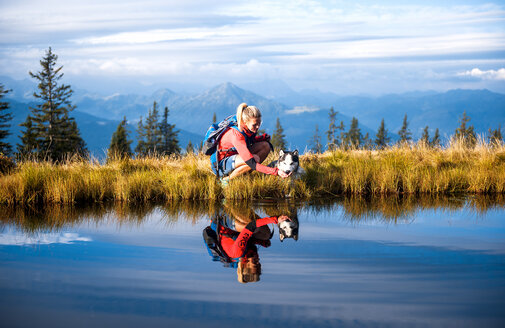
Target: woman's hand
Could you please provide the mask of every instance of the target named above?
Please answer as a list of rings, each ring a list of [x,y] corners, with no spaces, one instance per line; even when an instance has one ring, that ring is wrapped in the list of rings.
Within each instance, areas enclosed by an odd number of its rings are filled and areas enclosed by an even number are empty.
[[[288,216],[284,215],[282,215],[278,217],[278,223],[285,221],[287,221],[291,220]]]
[[[287,177],[291,176],[292,172],[291,172],[288,174],[281,170],[278,170],[278,175],[283,178],[287,178]]]

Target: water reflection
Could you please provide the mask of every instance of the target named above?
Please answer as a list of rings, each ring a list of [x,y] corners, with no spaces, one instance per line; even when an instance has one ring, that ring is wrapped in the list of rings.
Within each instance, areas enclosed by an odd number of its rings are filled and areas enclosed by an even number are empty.
[[[213,217],[217,212],[226,213],[240,222],[245,219],[244,214],[238,213],[245,208],[266,213],[269,216],[288,215],[292,220],[281,225],[279,237],[281,241],[285,238],[298,239],[298,223],[297,212],[302,210],[314,213],[333,211],[340,208],[342,219],[355,223],[362,222],[377,221],[391,223],[403,223],[412,221],[420,210],[434,210],[455,211],[463,209],[482,215],[491,210],[498,209],[505,207],[505,196],[500,194],[493,195],[445,196],[428,195],[408,196],[399,195],[376,197],[354,196],[331,199],[322,199],[309,202],[276,201],[246,202],[228,202],[222,203],[199,201],[201,202],[170,202],[162,204],[138,205],[131,205],[127,203],[108,203],[94,204],[87,206],[49,206],[37,208],[0,206],[0,222],[15,226],[26,233],[35,233],[39,231],[58,231],[65,227],[71,227],[85,222],[98,224],[103,221],[112,220],[120,226],[138,226],[155,211],[160,211],[163,218],[168,225],[181,220],[195,224],[203,217]]]
[[[221,211],[217,212],[211,219],[210,225],[204,228],[203,233],[203,238],[209,254],[213,261],[218,261],[223,263],[225,267],[237,268],[237,280],[242,283],[256,282],[260,280],[261,270],[261,265],[258,250],[258,246],[266,248],[271,246],[271,240],[275,231],[273,225],[278,225],[279,233],[279,237],[281,241],[285,238],[289,238],[298,239],[298,221],[295,215],[285,212],[280,215],[261,217],[249,206],[244,206],[244,204],[226,204]],[[272,224],[272,229],[268,226]]]
[[[148,206],[130,206],[126,204],[97,204],[87,207],[53,207],[42,209],[0,208],[0,241],[5,238],[0,250],[0,311],[3,326],[45,327],[76,326],[166,327],[177,326],[234,327],[238,321],[244,327],[260,327],[293,326],[297,327],[416,326],[460,327],[465,326],[503,326],[505,299],[505,208],[502,196],[475,196],[465,197],[391,197],[373,198],[355,197],[310,202],[269,201],[242,203],[171,203]],[[215,224],[215,230],[229,236],[227,247],[229,263],[218,255],[213,262],[202,239],[202,229]],[[284,215],[289,217],[294,226],[275,226],[275,222],[258,228],[258,220]],[[247,227],[251,234],[244,250],[236,242]]]

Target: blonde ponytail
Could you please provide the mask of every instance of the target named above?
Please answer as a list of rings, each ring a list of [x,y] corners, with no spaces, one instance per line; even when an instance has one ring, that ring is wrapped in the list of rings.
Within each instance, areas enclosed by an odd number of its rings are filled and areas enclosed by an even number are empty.
[[[245,103],[241,103],[237,108],[237,114],[236,112],[237,122],[240,131],[242,131],[242,122],[248,121],[252,118],[261,118],[261,113],[259,109],[257,107],[253,106],[249,106]]]
[[[237,108],[237,114],[236,112],[237,122],[239,130],[243,130],[241,128],[242,119],[243,110],[249,106],[245,103],[241,103]]]

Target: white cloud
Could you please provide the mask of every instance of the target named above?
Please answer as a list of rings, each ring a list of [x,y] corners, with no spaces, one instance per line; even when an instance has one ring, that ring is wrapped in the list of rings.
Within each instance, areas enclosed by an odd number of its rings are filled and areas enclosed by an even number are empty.
[[[473,68],[472,70],[468,70],[464,72],[458,73],[457,76],[467,76],[481,79],[486,80],[492,80],[505,81],[505,68],[501,68],[497,70],[487,70],[483,71],[478,68]]]
[[[496,54],[505,51],[505,12],[503,4],[449,5],[426,5],[421,1],[411,1],[408,6],[390,2],[386,5],[376,5],[364,0],[355,2],[299,0],[290,2],[270,0],[248,1],[206,1],[202,0],[137,2],[132,0],[47,1],[20,0],[1,3],[0,28],[4,33],[0,34],[0,74],[17,74],[16,78],[25,78],[28,70],[38,69],[38,60],[49,45],[58,55],[66,73],[98,78],[108,75],[115,77],[130,77],[138,81],[143,78],[171,81],[202,81],[213,84],[229,81],[239,82],[244,75],[255,80],[270,78],[294,82],[302,88],[326,86],[336,91],[336,87],[359,88],[364,92],[375,84],[377,90],[389,85],[399,87],[398,81],[405,75],[421,76],[428,82],[427,71],[451,75],[471,67],[503,67],[505,60]],[[485,81],[501,79],[502,74],[485,71],[479,76],[471,75]],[[391,63],[401,67],[392,71],[385,67]],[[373,67],[381,64],[382,72]]]
[[[86,237],[81,237],[76,233],[71,233],[67,232],[63,233],[38,233],[35,235],[28,235],[24,233],[20,232],[10,231],[6,231],[8,232],[0,234],[0,245],[15,245],[19,246],[28,245],[35,245],[58,244],[71,244],[75,242],[89,242],[93,239]]]
[[[296,106],[292,109],[286,110],[285,113],[288,114],[300,114],[306,112],[315,112],[320,110],[322,108],[317,107],[303,106]]]

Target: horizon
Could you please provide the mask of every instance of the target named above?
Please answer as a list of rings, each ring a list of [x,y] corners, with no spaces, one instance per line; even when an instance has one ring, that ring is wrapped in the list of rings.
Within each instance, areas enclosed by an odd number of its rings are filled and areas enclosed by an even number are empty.
[[[74,93],[79,92],[88,92],[84,95],[92,94],[104,98],[120,95],[126,95],[151,96],[157,92],[166,90],[182,96],[195,96],[211,90],[223,85],[230,84],[245,91],[251,92],[263,98],[275,101],[276,100],[266,96],[261,93],[251,90],[244,86],[236,84],[230,81],[224,81],[208,87],[197,90],[177,92],[170,88],[161,85],[157,88],[147,89],[136,93],[134,92],[118,92],[108,93],[98,92],[86,89],[77,85],[67,83],[63,80],[62,84],[70,85]],[[427,94],[431,93],[436,94],[442,94],[453,91],[486,91],[502,95],[505,95],[505,90],[502,92],[492,90],[485,88],[452,88],[454,89],[440,90],[431,89],[427,90],[412,90],[401,92],[391,92],[379,94],[358,93],[352,94],[338,94],[330,91],[324,92],[318,89],[307,89],[297,90],[291,89],[293,92],[309,94],[314,93],[325,93],[344,98],[345,97],[358,97],[379,98],[389,96],[402,96],[412,94]],[[28,78],[20,79],[0,75],[0,79],[6,77],[11,79],[18,83],[34,83],[34,91],[37,91],[36,83]],[[8,93],[5,97],[13,99],[15,98],[12,93]],[[296,105],[295,108],[287,109],[287,111],[296,111]],[[6,86],[4,81],[0,81],[0,83]],[[273,82],[278,82],[278,80]]]
[[[350,4],[343,1],[300,1],[288,4],[278,1],[261,1],[251,4],[245,1],[207,3],[200,0],[185,2],[154,0],[146,4],[132,1],[72,1],[51,0],[42,4],[34,0],[1,3],[0,27],[4,32],[0,37],[0,75],[19,80],[29,78],[28,72],[40,70],[39,61],[50,46],[59,57],[58,64],[64,66],[64,83],[92,92],[104,94],[137,92],[142,95],[165,87],[178,93],[196,93],[228,81],[247,90],[264,87],[265,82],[281,81],[295,91],[311,89],[343,95],[365,95],[376,96],[428,91],[443,92],[454,89],[487,90],[505,94],[505,5],[498,1],[449,1],[442,4],[436,1],[412,1],[407,5],[399,5],[392,1],[375,2],[363,0]]]

